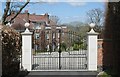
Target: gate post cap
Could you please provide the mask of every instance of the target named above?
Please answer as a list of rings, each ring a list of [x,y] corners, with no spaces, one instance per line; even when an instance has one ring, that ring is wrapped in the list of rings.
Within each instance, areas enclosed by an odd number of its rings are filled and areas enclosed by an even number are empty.
[[[95,32],[93,28],[95,27],[95,23],[91,23],[88,25],[92,28],[91,29],[88,33],[89,34],[97,34],[99,33]]]
[[[27,28],[28,28],[30,24],[27,22],[25,24],[26,29]]]
[[[93,28],[95,27],[95,23],[90,23],[90,27]]]
[[[30,25],[30,23],[26,22],[24,26],[26,27],[25,33],[30,33],[29,29],[28,28]]]

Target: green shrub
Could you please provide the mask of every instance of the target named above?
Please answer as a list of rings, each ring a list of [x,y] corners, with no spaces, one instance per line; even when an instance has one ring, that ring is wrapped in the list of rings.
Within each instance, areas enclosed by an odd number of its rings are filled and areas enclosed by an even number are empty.
[[[108,74],[108,73],[103,71],[102,73],[101,71],[97,77],[112,77],[112,76]]]
[[[61,49],[62,51],[66,51],[67,47],[66,43],[61,43]]]
[[[74,44],[73,46],[73,50],[79,50],[79,45],[78,44]]]
[[[87,48],[87,44],[81,43],[82,44],[78,43],[75,43],[71,46],[73,46],[73,50],[77,50],[82,49],[86,50]]]

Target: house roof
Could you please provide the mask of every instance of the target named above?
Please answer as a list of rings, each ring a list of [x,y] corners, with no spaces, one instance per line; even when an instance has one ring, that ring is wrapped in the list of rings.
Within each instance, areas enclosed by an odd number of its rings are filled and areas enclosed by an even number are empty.
[[[43,16],[43,13],[42,15],[30,14],[29,15],[28,11],[25,11],[25,13],[22,13],[18,14],[18,15],[11,23],[13,24],[10,26],[17,30],[21,30],[19,31],[24,30],[25,30],[25,28],[24,24],[27,22],[31,23],[30,24],[29,29],[34,29],[35,28],[35,24],[33,23],[38,23],[39,24],[40,22],[41,25],[48,26],[59,26],[57,25],[56,24],[56,23],[50,19],[49,20],[49,16],[46,12]],[[14,11],[10,16],[8,16],[6,20],[8,21],[15,16],[15,15]],[[45,24],[44,25],[44,23],[45,23]]]
[[[56,23],[54,21],[50,20],[49,21],[50,25],[56,25]]]
[[[32,22],[42,22],[40,21],[44,22],[48,22],[49,20],[49,15],[47,13],[43,15],[38,15],[26,13],[20,13],[12,22],[12,26],[10,26],[16,29],[23,29],[24,30],[25,29],[24,25],[27,21],[31,21],[29,22],[30,24],[30,29],[33,29],[34,25]],[[8,16],[6,20],[8,21],[16,15],[14,13],[12,14],[9,16]]]
[[[20,31],[24,31],[25,30],[25,26],[23,25],[27,22],[20,20],[22,19],[17,18],[16,19],[15,23],[14,23],[10,26],[15,29]],[[29,29],[32,30],[34,26],[30,21],[30,24]],[[17,22],[18,21],[20,22]]]
[[[41,21],[47,21],[45,16],[43,15],[29,15],[29,20],[32,21],[38,22]]]
[[[19,18],[24,20],[27,19],[27,15],[28,15],[28,19],[31,21],[37,21],[35,22],[44,21],[48,21],[48,19],[49,15],[46,13],[43,15],[38,15],[26,13],[22,13],[20,14],[14,19]],[[8,16],[6,20],[8,21],[15,16],[15,14],[11,14],[13,15]]]

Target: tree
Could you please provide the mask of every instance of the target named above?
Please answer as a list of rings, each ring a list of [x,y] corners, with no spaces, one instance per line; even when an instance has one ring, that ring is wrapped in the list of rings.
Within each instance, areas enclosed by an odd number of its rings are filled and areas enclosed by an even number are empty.
[[[2,25],[1,25],[0,26],[2,26],[2,28],[0,31],[0,37],[1,35],[0,39],[1,39],[0,45],[1,43],[0,47],[2,51],[1,54],[2,52],[2,77],[13,77],[19,73],[19,64],[20,64],[18,60],[20,54],[21,46],[21,38],[20,34],[11,28],[9,27],[3,26],[7,23],[10,22],[16,18],[17,16],[22,10],[29,2],[31,0],[27,0],[27,2],[23,3],[18,2],[14,3],[16,2],[12,2],[12,0],[6,0],[6,7],[5,7],[3,15],[1,20],[3,21],[0,23],[0,25],[2,22]],[[12,18],[8,21],[6,21],[7,17],[12,14],[13,10],[14,11],[16,12],[13,18]],[[15,9],[16,7],[17,9],[17,10]]]
[[[69,24],[65,24],[67,25],[69,30],[72,31],[77,32],[75,33],[82,37],[86,36],[86,32],[90,31],[89,30],[89,25],[85,23],[81,22],[70,22]]]
[[[82,49],[86,49],[87,48],[86,43],[86,37],[88,30],[89,32],[89,28],[88,24],[82,22],[74,21],[75,22],[71,22],[67,24],[64,24],[67,26],[68,30],[67,35],[68,37],[65,42],[66,42],[67,47],[70,47],[68,48],[73,47],[74,50]]]
[[[99,26],[102,26],[103,24],[104,17],[104,13],[103,10],[102,10],[99,8],[90,10],[87,12],[88,20],[89,23],[94,23]]]
[[[26,8],[25,7],[30,1],[31,0],[26,0],[28,1],[24,3],[20,2],[12,2],[12,0],[7,0],[6,2],[6,6],[4,10],[4,13],[2,17],[2,23],[3,25],[9,22],[10,22],[16,18],[19,13],[24,9],[22,8]],[[16,13],[13,18],[12,18],[8,21],[6,21],[6,18],[10,15],[11,15],[13,11],[16,11]],[[16,9],[15,10],[15,8],[16,8]]]
[[[51,20],[56,24],[60,23],[59,22],[59,17],[57,16],[50,16],[50,20]]]
[[[7,26],[4,26],[1,33],[2,37],[1,35],[2,45],[2,77],[13,77],[17,74],[19,73],[19,61],[18,58],[19,60],[19,56],[21,53],[21,45],[22,47],[21,39],[21,35],[19,34],[20,33],[11,28]]]
[[[120,73],[119,75],[120,69],[119,67],[120,63],[120,51],[119,53],[120,49],[120,1],[118,2],[108,2],[106,6],[106,12],[105,25],[104,40],[105,38],[104,42],[103,47],[104,45],[103,50],[104,50],[103,53],[104,54],[103,57],[103,61],[104,69],[102,70],[106,70],[104,71],[108,70],[110,74],[115,74],[111,77],[114,77],[116,74],[116,77],[120,77]],[[105,39],[109,39],[110,40],[109,42]]]
[[[103,28],[104,20],[104,14],[103,10],[99,9],[101,8],[98,8],[90,10],[86,13],[88,18],[87,22],[90,23],[95,23],[96,25],[96,31],[101,32],[102,28]]]

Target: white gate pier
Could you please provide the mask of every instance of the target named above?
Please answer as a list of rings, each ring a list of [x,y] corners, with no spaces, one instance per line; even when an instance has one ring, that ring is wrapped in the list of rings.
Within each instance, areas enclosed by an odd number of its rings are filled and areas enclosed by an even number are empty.
[[[22,64],[23,68],[29,70],[27,71],[31,71],[32,65],[32,32],[29,31],[27,27],[25,31],[26,32],[21,33],[22,37]],[[25,26],[28,27],[29,25],[29,23],[25,23]]]

